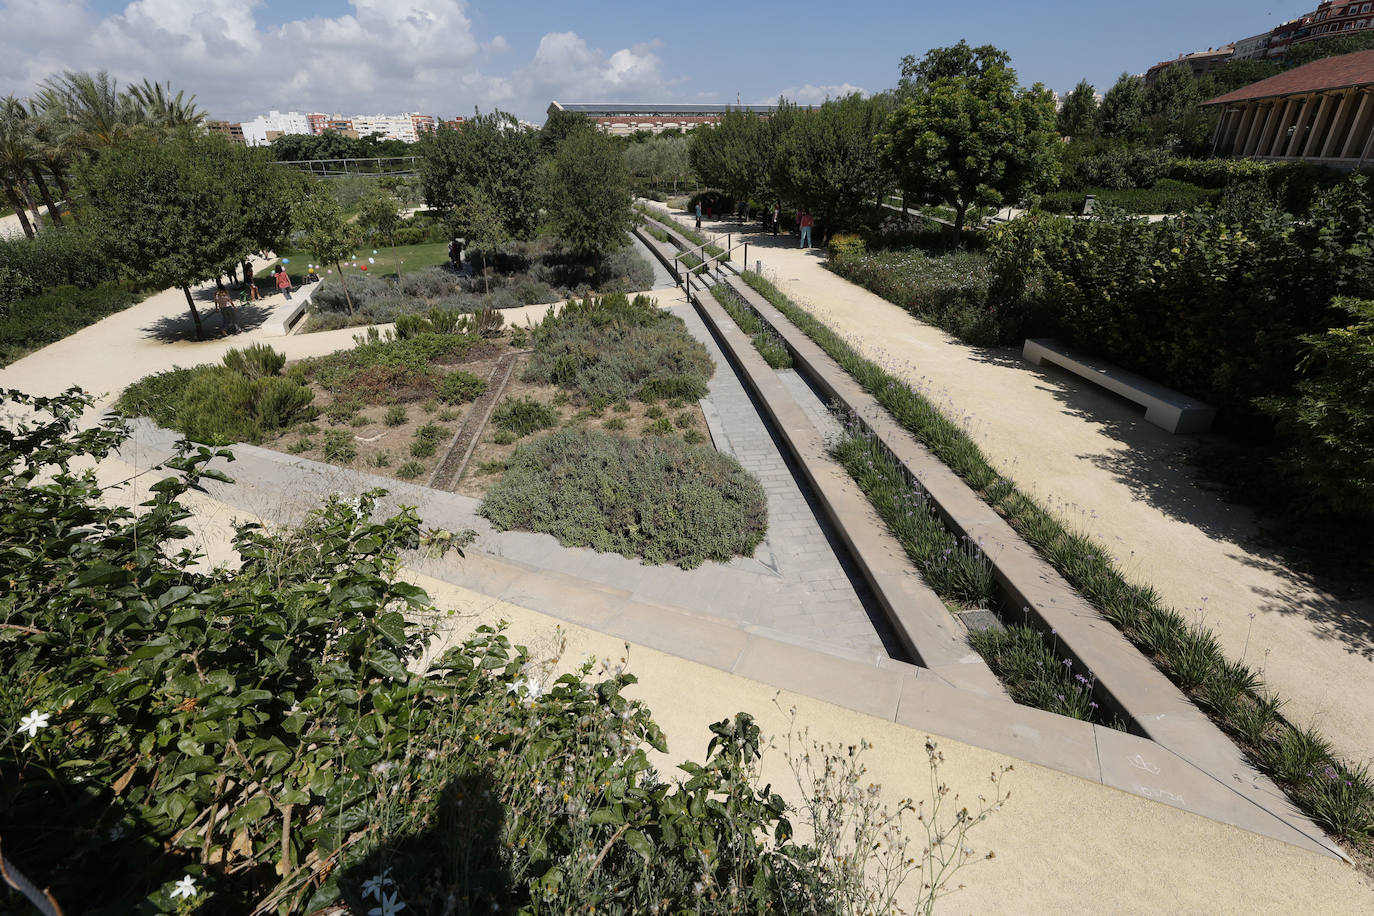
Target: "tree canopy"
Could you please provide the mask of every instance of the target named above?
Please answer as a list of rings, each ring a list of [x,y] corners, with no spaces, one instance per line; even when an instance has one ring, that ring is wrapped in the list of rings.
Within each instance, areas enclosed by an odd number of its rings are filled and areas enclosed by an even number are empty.
[[[512,238],[529,238],[537,227],[539,198],[538,142],[535,134],[520,127],[513,115],[498,111],[491,114],[475,116],[455,129],[443,127],[421,139],[415,151],[422,156],[420,172],[428,206],[447,216],[476,189],[490,201],[500,213],[505,231]]]
[[[1138,127],[1145,117],[1145,91],[1142,79],[1124,72],[1105,94],[1099,109],[1099,120],[1102,131],[1107,136],[1118,137],[1130,134]]]
[[[890,117],[874,140],[883,163],[897,176],[903,188],[949,204],[955,211],[954,233],[960,235],[968,210],[975,206],[993,206],[1054,185],[1057,172],[1053,102],[1042,86],[1021,90],[1003,52],[983,54],[981,48],[966,55],[956,46],[952,55],[933,50],[925,59],[965,61],[963,72],[922,81]],[[955,69],[942,64],[938,72],[943,74]]]
[[[1061,135],[1075,138],[1095,135],[1098,131],[1099,106],[1093,86],[1083,79],[1063,100],[1056,119],[1057,130]]]
[[[633,220],[631,206],[629,179],[619,145],[615,139],[597,131],[576,131],[563,139],[553,160],[551,196],[550,204],[555,223],[563,240],[576,251],[592,255],[599,271],[601,256],[623,245]]]
[[[798,202],[820,220],[821,231],[827,235],[837,228],[854,225],[863,213],[869,213],[889,183],[871,138],[881,129],[886,112],[879,102],[854,94],[835,100],[828,100],[816,110],[805,110],[784,103],[767,124],[775,137],[772,184],[783,197]]]
[[[128,274],[154,278],[183,289],[199,336],[203,330],[189,286],[227,273],[251,252],[274,244],[285,236],[300,176],[276,175],[254,151],[234,146],[222,137],[204,136],[160,141],[136,136],[111,147],[83,167],[78,179],[89,204],[89,218],[108,255]]]

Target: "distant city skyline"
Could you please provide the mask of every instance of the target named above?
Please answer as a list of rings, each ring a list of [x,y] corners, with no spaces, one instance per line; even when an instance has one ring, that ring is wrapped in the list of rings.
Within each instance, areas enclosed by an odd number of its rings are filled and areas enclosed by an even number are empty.
[[[1084,77],[1102,92],[1123,72],[1143,73],[1156,62],[1251,36],[1311,10],[1317,3],[1267,4],[1264,11],[1240,0],[1214,0],[1206,4],[1161,0],[1144,13],[1136,7],[1049,0],[1038,5],[992,0],[972,6],[859,0],[839,10],[833,3],[696,3],[683,15],[628,0],[608,0],[594,5],[534,0],[501,4],[455,0],[409,0],[403,5],[377,0],[0,0],[0,94],[29,95],[44,78],[67,70],[108,70],[124,84],[153,78],[193,94],[214,119],[241,123],[273,109],[320,112],[417,111],[448,117],[499,108],[540,124],[549,102],[770,103],[781,95],[805,103],[854,91],[875,92],[897,84],[900,58],[963,40],[1007,49],[1023,83],[1041,82],[1062,94]]]

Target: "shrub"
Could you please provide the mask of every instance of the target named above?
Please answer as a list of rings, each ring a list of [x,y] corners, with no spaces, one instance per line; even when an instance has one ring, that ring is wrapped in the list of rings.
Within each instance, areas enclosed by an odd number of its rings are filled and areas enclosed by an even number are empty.
[[[687,430],[683,435],[683,441],[690,445],[695,445],[707,442],[707,436],[697,429],[692,428]]]
[[[434,325],[426,318],[419,315],[409,314],[403,314],[396,317],[394,326],[396,337],[401,340],[407,340],[422,334],[432,334],[435,330]]]
[[[352,433],[346,430],[338,430],[333,429],[324,431],[323,454],[326,462],[344,464],[351,463],[357,456],[356,444]]]
[[[497,407],[492,416],[492,422],[500,429],[517,438],[521,438],[539,430],[555,427],[559,420],[558,411],[551,406],[529,397],[522,396],[518,398],[507,398]]]
[[[406,408],[402,405],[394,405],[388,408],[384,416],[384,424],[389,427],[394,427],[402,425],[407,421],[408,417]]]
[[[849,233],[837,233],[829,239],[827,244],[828,256],[832,259],[837,259],[849,256],[855,256],[863,254],[866,248],[864,241],[860,236]]]
[[[412,457],[417,458],[425,458],[432,457],[436,452],[437,446],[434,441],[427,439],[417,439],[411,443],[409,450]]]
[[[1335,305],[1356,319],[1356,323],[1301,337],[1306,350],[1301,363],[1305,375],[1297,382],[1295,395],[1262,400],[1262,406],[1279,420],[1286,447],[1282,465],[1302,491],[1305,499],[1317,503],[1327,514],[1361,516],[1374,521],[1374,401],[1374,300],[1337,299]]]
[[[167,429],[175,429],[177,412],[190,382],[199,370],[195,368],[176,368],[144,377],[128,386],[115,402],[114,409],[125,417],[147,417],[160,427]]]
[[[689,411],[684,411],[677,416],[674,420],[674,425],[681,429],[688,429],[695,425],[696,421],[696,415]]]
[[[416,478],[425,472],[425,465],[419,461],[411,460],[403,463],[397,469],[397,476],[401,479],[408,480]]]
[[[687,775],[665,783],[649,763],[648,751],[666,752],[665,738],[646,708],[625,694],[635,679],[623,671],[595,681],[591,662],[554,680],[551,666],[487,627],[431,656],[434,632],[421,623],[441,616],[422,590],[404,581],[401,556],[426,540],[414,510],[374,521],[378,491],[329,500],[300,527],[280,532],[245,523],[235,531],[236,562],[209,566],[185,546],[183,494],[208,477],[209,449],[178,455],[140,513],[129,513],[124,491],[102,491],[93,475],[51,473],[69,462],[103,458],[124,439],[112,426],[76,431],[91,398],[58,400],[55,421],[0,446],[0,552],[7,557],[7,622],[26,637],[0,640],[7,690],[0,694],[0,721],[42,718],[33,735],[0,742],[0,772],[6,773],[5,855],[65,907],[116,913],[368,912],[368,885],[387,889],[387,912],[559,912],[597,902],[626,913],[648,912],[664,899],[707,913],[897,911],[891,889],[904,883],[905,871],[885,871],[872,845],[913,826],[874,808],[859,751],[805,747],[829,781],[798,775],[800,796],[825,800],[794,812],[758,778],[759,754],[769,743],[747,714],[715,722],[705,761],[681,764]],[[941,798],[957,798],[939,778],[937,748],[926,743],[935,797],[920,819],[942,838],[917,870],[966,849],[966,831],[1006,799],[999,785],[988,808],[939,817]],[[196,896],[179,902],[171,890],[188,875]],[[793,840],[793,821],[818,838],[815,848]],[[865,883],[866,868],[891,880]]]
[[[492,441],[498,445],[508,445],[514,443],[518,437],[511,431],[504,429],[497,429],[493,434]]]
[[[985,255],[967,250],[934,255],[918,250],[895,251],[874,251],[852,255],[826,263],[833,271],[911,312],[914,316],[937,326],[972,344],[988,346],[1015,342],[1021,330],[1019,324],[1004,324],[989,297],[990,276]]]
[[[1166,179],[1160,181],[1152,188],[1135,188],[1124,190],[1089,188],[1082,191],[1057,191],[1044,195],[1036,205],[1037,209],[1056,214],[1081,214],[1087,193],[1097,197],[1095,206],[1110,205],[1131,214],[1171,214],[1195,209],[1205,204],[1216,203],[1221,192],[1204,189],[1187,183]]]
[[[603,428],[614,431],[623,431],[626,427],[626,423],[624,419],[620,417],[614,417],[603,423]]]
[[[286,355],[265,344],[254,344],[244,349],[229,349],[222,358],[222,362],[225,367],[250,379],[254,379],[279,375],[286,362]]]
[[[644,427],[644,435],[653,436],[670,435],[675,431],[672,423],[668,418],[663,417]]]
[[[501,529],[515,528],[553,534],[566,546],[583,546],[640,557],[652,564],[670,563],[691,569],[707,559],[725,563],[734,555],[749,556],[763,537],[768,514],[762,486],[733,459],[710,449],[686,444],[672,436],[636,440],[592,429],[565,428],[517,449],[502,480],[488,494],[479,511]]]
[[[347,392],[355,389],[373,399],[390,396],[395,388],[406,388],[413,397],[431,392],[439,380],[431,365],[444,360],[460,357],[473,345],[474,339],[468,336],[422,333],[410,338],[389,340],[363,338],[351,349],[304,361],[305,371],[326,390],[332,392]]]
[[[106,258],[99,240],[82,225],[69,225],[63,227],[47,226],[33,238],[19,236],[0,240],[0,311],[5,304],[40,295],[41,291],[65,286],[88,290],[116,280],[118,276],[117,266]]]
[[[415,439],[435,443],[440,442],[450,434],[450,431],[445,427],[435,423],[426,423],[416,429],[413,435]]]
[[[373,455],[369,462],[373,467],[382,468],[389,466],[391,462],[391,458],[390,453],[384,450],[378,452]]]
[[[645,416],[650,419],[659,419],[665,415],[664,408],[654,405],[645,410]]]
[[[0,366],[5,366],[27,354],[66,337],[135,303],[139,298],[132,293],[112,283],[106,283],[91,289],[84,289],[73,286],[57,286],[6,302],[0,298]]]
[[[679,396],[695,400],[705,395],[714,365],[705,347],[691,336],[681,319],[657,308],[650,298],[637,295],[633,301],[620,294],[568,303],[557,316],[548,316],[533,332],[534,352],[524,374],[525,379],[559,385],[587,401],[602,400],[608,403],[633,397],[650,400]]]
[[[319,410],[312,408],[313,392],[308,388],[286,378],[270,376],[254,380],[254,413],[263,430],[270,431],[286,428],[303,419],[314,419]]]
[[[446,404],[455,404],[466,403],[474,400],[486,390],[487,385],[486,381],[468,372],[460,370],[448,374],[443,379],[438,388],[437,395],[440,401]]]

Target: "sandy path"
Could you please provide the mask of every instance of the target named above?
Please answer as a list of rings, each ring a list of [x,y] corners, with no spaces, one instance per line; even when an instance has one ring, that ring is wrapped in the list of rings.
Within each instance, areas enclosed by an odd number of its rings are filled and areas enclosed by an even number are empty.
[[[971,433],[991,462],[1068,523],[1095,536],[1133,580],[1154,586],[1172,606],[1215,630],[1230,657],[1243,658],[1262,669],[1267,682],[1288,700],[1284,711],[1296,724],[1315,724],[1342,754],[1364,761],[1374,755],[1374,601],[1334,596],[1313,587],[1249,542],[1258,529],[1249,511],[1228,504],[1197,485],[1184,456],[1197,437],[1171,435],[1145,422],[1140,411],[1055,368],[1035,369],[1022,362],[1014,350],[987,351],[970,347],[823,268],[824,250],[798,251],[795,236],[754,235],[749,255],[789,296],[846,337],[862,353],[918,386]],[[717,223],[703,228],[737,233],[738,224]]]

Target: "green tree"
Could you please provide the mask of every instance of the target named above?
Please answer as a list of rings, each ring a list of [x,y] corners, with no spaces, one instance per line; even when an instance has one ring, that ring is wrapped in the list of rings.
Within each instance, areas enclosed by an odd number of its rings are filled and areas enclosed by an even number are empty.
[[[445,215],[466,198],[471,189],[478,189],[498,208],[506,232],[513,238],[528,238],[533,234],[538,222],[538,148],[535,134],[520,127],[512,115],[498,111],[488,115],[478,115],[455,129],[444,127],[424,137],[416,146],[416,153],[421,156],[420,173],[429,207]]]
[[[1163,70],[1153,84],[1144,91],[1144,111],[1147,116],[1160,119],[1169,124],[1178,122],[1202,100],[1197,80],[1188,64],[1176,64]]]
[[[911,55],[904,56],[901,63],[901,78],[898,93],[908,97],[924,90],[937,80],[961,77],[976,78],[991,70],[1010,68],[1011,57],[1007,52],[992,45],[973,47],[963,40],[952,46],[932,49],[920,60]]]
[[[766,124],[756,113],[732,108],[725,112],[718,124],[692,131],[689,153],[691,166],[706,185],[720,189],[737,199],[744,199],[767,192],[770,188],[774,140],[777,133],[776,125]]]
[[[0,102],[0,183],[27,236],[32,237],[42,228],[38,205],[31,192],[29,180],[38,160],[25,109],[12,95]],[[32,213],[32,223],[26,214],[25,207]]]
[[[541,152],[547,156],[552,156],[567,136],[580,131],[597,129],[595,124],[582,113],[563,110],[554,110],[549,116],[539,133],[538,141]]]
[[[1028,90],[1017,88],[1015,72],[992,53],[972,60],[972,73],[938,77],[922,84],[889,118],[874,140],[882,162],[897,177],[904,189],[918,189],[922,194],[949,204],[955,211],[954,235],[959,239],[968,210],[975,206],[994,206],[1053,186],[1057,176],[1053,104],[1048,92],[1038,85]]]
[[[1098,103],[1093,86],[1084,79],[1071,92],[1064,97],[1056,122],[1059,135],[1077,138],[1095,135],[1098,130]]]
[[[89,219],[114,260],[126,272],[139,277],[151,277],[183,289],[199,337],[203,336],[201,319],[189,287],[224,273],[245,254],[238,208],[225,177],[216,166],[219,145],[209,138],[162,141],[136,137],[109,148],[82,169],[78,178],[89,208]]]
[[[808,111],[784,104],[768,123],[775,133],[773,185],[783,196],[798,202],[819,219],[823,235],[853,226],[864,213],[871,212],[874,203],[890,186],[889,176],[883,168],[872,138],[882,128],[885,114],[876,101],[855,94],[826,102],[818,109]]]
[[[1135,132],[1145,117],[1145,92],[1143,81],[1138,77],[1123,72],[1116,82],[1105,94],[1099,109],[1099,121],[1104,134],[1111,137],[1125,136]]]
[[[350,315],[354,312],[351,296],[341,262],[349,257],[359,242],[357,227],[348,220],[340,205],[327,193],[316,191],[297,209],[296,222],[304,234],[304,246],[318,262],[332,262],[337,270]]]
[[[360,225],[377,233],[386,240],[392,251],[398,278],[401,274],[399,258],[395,251],[394,233],[402,221],[399,201],[388,192],[379,187],[373,189],[363,200],[358,220]]]
[[[619,146],[613,138],[599,132],[578,131],[568,136],[560,146],[554,159],[550,195],[552,213],[560,236],[573,250],[592,256],[599,275],[602,255],[626,243],[626,234],[633,222],[629,178]]]
[[[1360,31],[1343,32],[1311,41],[1291,45],[1286,53],[1285,64],[1288,68],[1298,67],[1320,59],[1366,50],[1374,49],[1374,32],[1363,30]]]
[[[471,188],[450,215],[448,223],[452,236],[465,238],[471,249],[478,254],[482,262],[482,274],[485,292],[490,292],[487,268],[488,254],[510,239],[502,217],[495,203],[480,189]]]

